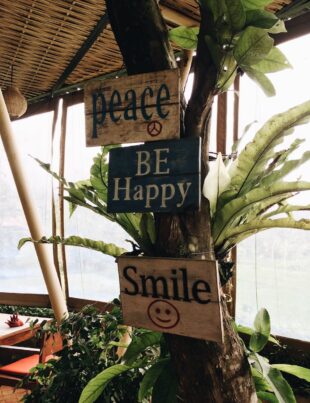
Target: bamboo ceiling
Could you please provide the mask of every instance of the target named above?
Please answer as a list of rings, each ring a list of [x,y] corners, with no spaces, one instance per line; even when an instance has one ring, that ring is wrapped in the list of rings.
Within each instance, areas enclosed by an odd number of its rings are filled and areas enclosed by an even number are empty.
[[[0,55],[0,87],[4,88],[12,83],[17,86],[28,99],[34,100],[43,95],[56,93],[60,88],[70,88],[74,85],[96,77],[116,72],[123,68],[123,62],[105,13],[104,0],[0,0]],[[197,25],[199,20],[199,12],[196,0],[164,0],[159,3],[164,16],[170,25],[184,24],[189,25]],[[271,7],[272,11],[277,11],[287,4],[289,8],[295,2],[309,3],[309,0],[276,0]]]

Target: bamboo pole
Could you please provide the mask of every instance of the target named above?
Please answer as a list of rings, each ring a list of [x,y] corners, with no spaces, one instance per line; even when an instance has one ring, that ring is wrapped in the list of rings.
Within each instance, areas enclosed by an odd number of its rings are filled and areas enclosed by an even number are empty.
[[[14,139],[14,135],[11,123],[5,102],[0,88],[0,133],[14,179],[29,229],[31,236],[34,240],[39,240],[43,235],[38,214],[28,188],[17,146]],[[68,313],[65,298],[62,291],[57,274],[47,250],[47,245],[35,244],[35,248],[49,295],[50,301],[56,318],[58,322]]]

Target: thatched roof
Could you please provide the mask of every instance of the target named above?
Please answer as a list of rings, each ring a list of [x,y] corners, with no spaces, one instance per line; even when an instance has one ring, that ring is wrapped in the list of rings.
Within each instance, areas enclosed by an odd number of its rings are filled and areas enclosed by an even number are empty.
[[[57,93],[61,89],[68,91],[74,90],[85,81],[100,76],[117,72],[123,68],[123,61],[111,30],[106,13],[104,1],[92,0],[0,0],[1,13],[0,18],[0,87],[4,88],[13,81],[27,98],[33,102],[45,96],[50,96]],[[164,0],[159,3],[165,18],[170,25],[184,24],[191,25],[197,25],[199,20],[199,12],[196,0]],[[309,0],[275,0],[269,8],[275,12],[289,10],[297,15],[309,9]],[[298,8],[296,13],[296,4]]]

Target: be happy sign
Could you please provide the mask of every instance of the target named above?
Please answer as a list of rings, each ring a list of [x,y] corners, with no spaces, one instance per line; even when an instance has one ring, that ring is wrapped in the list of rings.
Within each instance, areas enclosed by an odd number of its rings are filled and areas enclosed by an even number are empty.
[[[147,143],[143,145],[115,148],[110,151],[109,158],[108,201],[107,207],[109,212],[143,212],[147,211],[158,212],[174,212],[199,209],[200,203],[200,138],[188,138],[186,139]]]
[[[123,256],[118,259],[118,264],[122,309],[125,324],[141,327],[166,333],[171,333],[195,338],[222,342],[223,335],[221,305],[220,305],[218,272],[215,261],[187,259],[172,259],[136,257]]]
[[[179,138],[180,103],[179,74],[178,69],[142,74],[90,83],[85,89],[84,96],[86,121],[86,146],[93,146],[164,140],[168,139]]]

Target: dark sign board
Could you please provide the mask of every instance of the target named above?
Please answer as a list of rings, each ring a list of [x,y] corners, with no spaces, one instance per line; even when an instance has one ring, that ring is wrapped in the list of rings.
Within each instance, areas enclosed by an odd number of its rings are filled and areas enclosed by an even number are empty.
[[[108,212],[144,212],[148,211],[159,212],[174,212],[199,209],[200,203],[200,138],[186,138],[186,139],[149,143],[137,146],[115,148],[110,151],[109,161]]]

